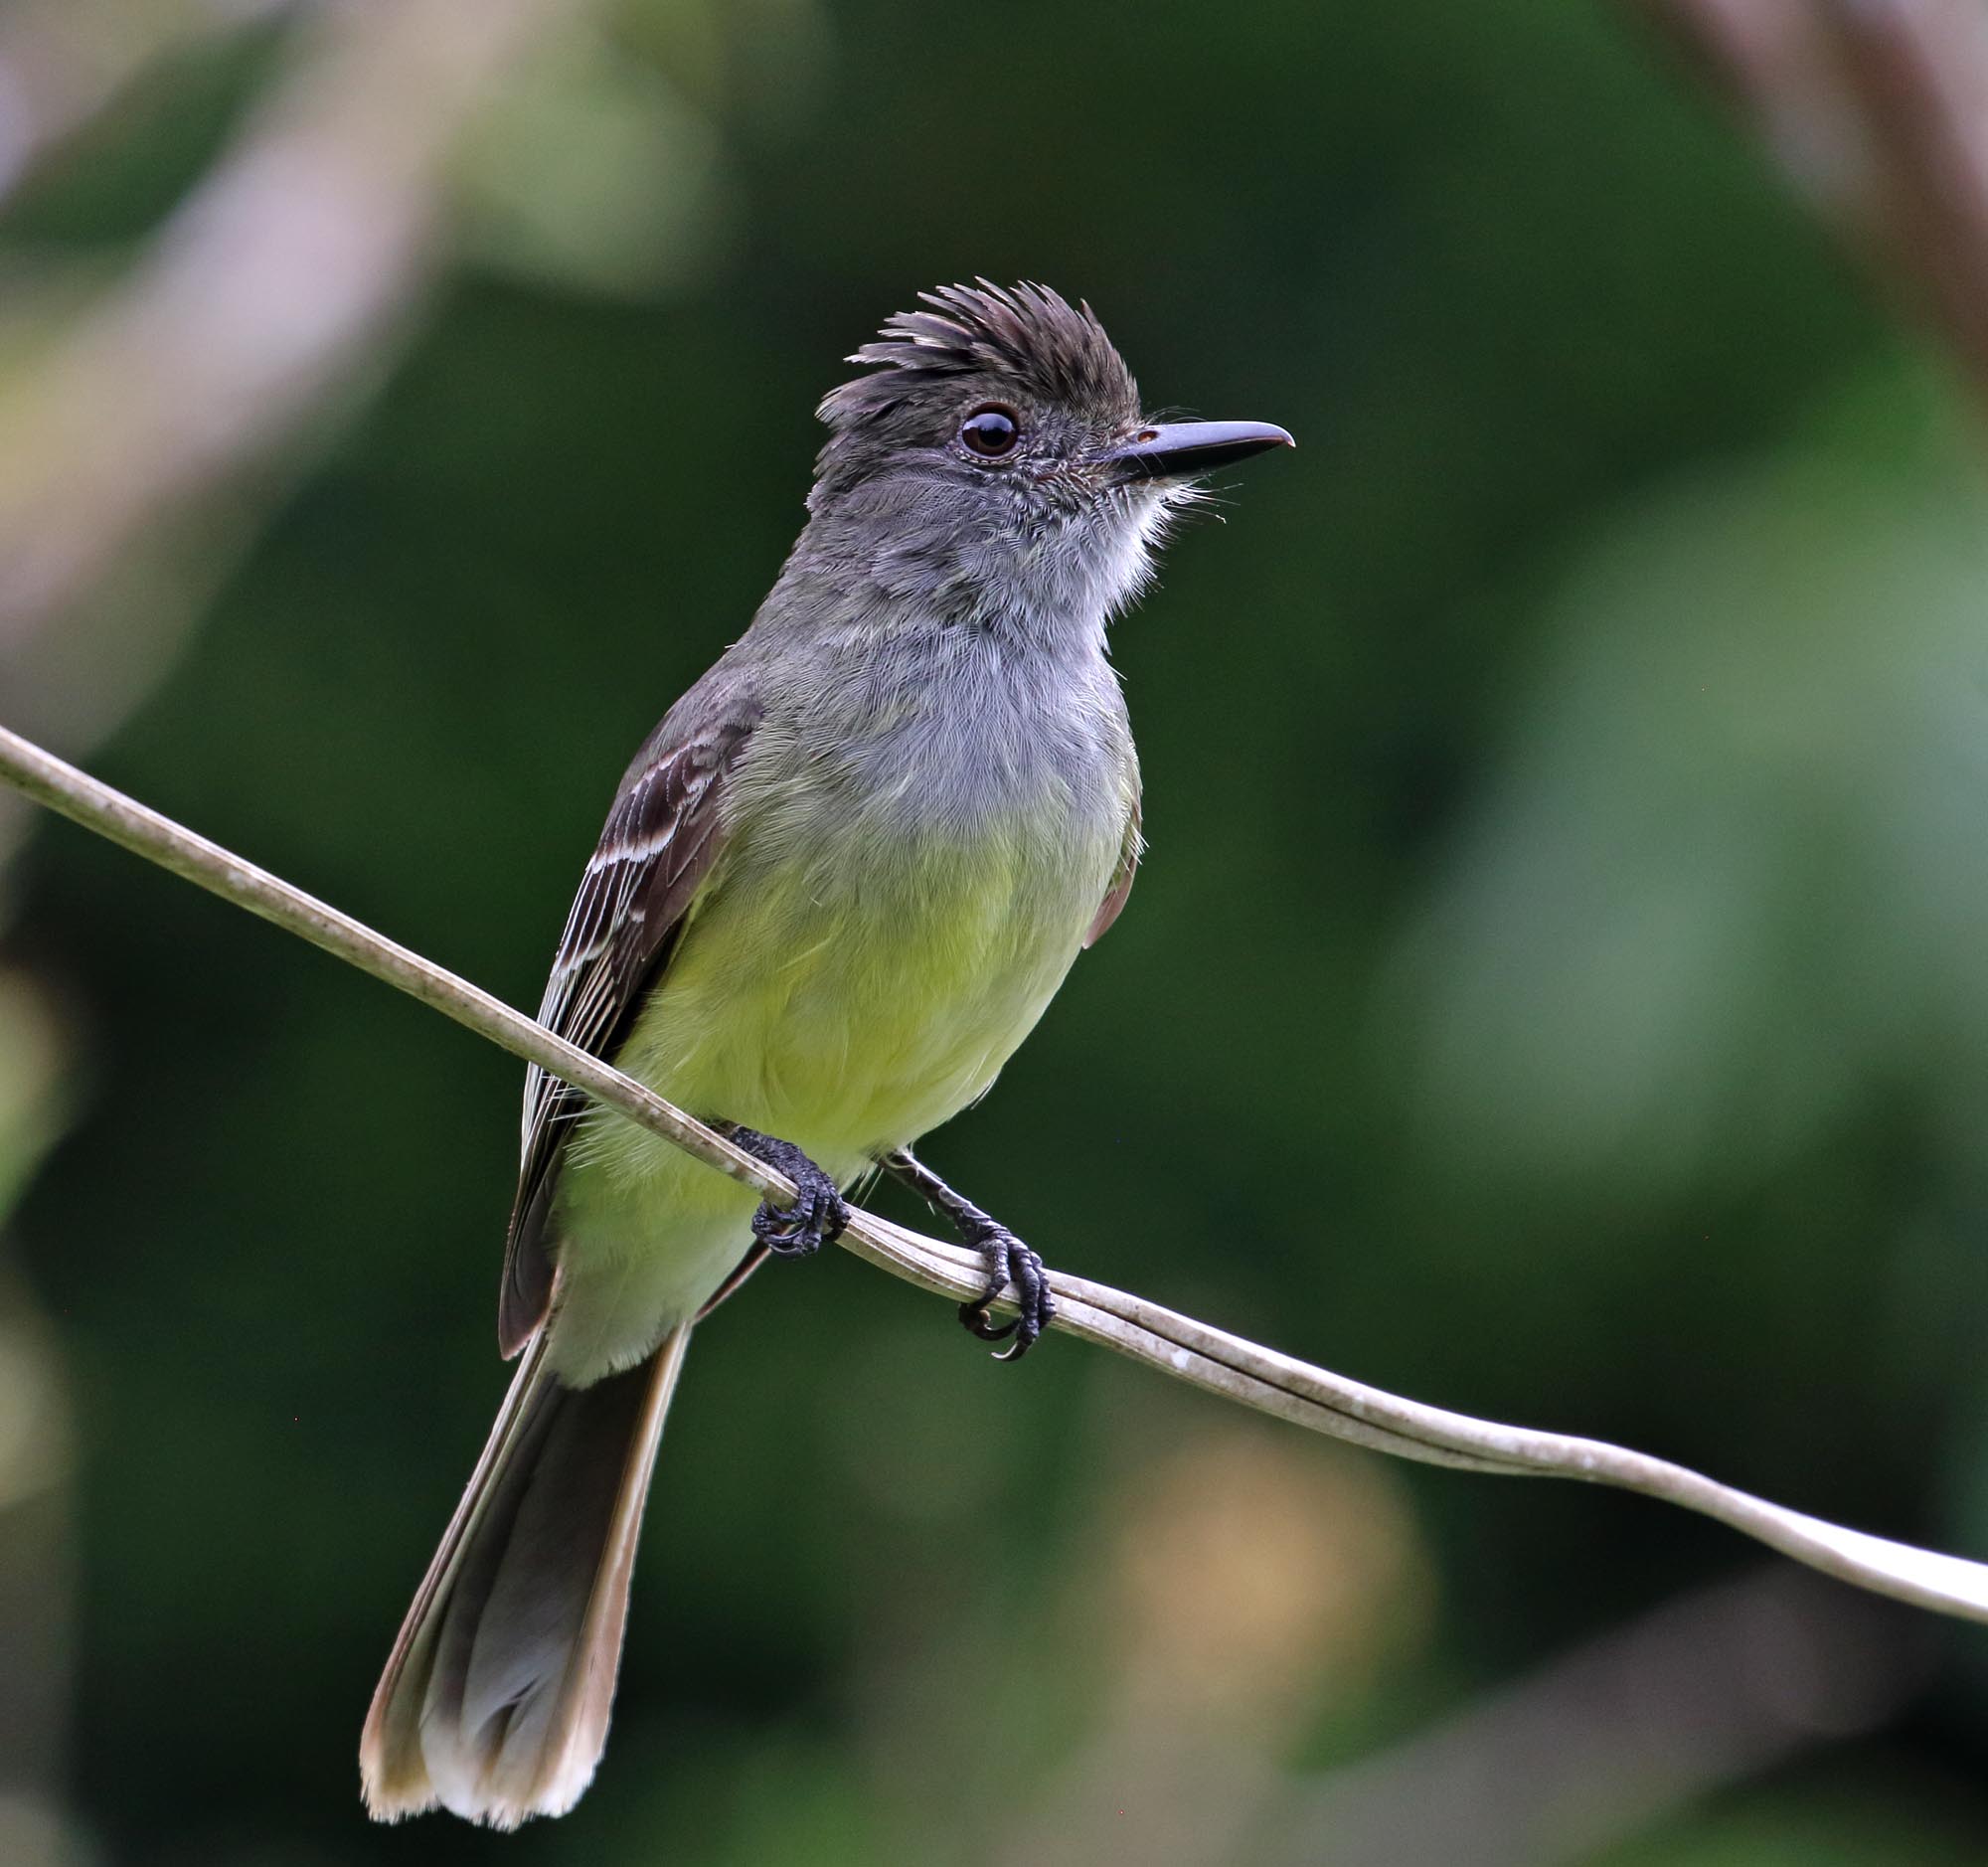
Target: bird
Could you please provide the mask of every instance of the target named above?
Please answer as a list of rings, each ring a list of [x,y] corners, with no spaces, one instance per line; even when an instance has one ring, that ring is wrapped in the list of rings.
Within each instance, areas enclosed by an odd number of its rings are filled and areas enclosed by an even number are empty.
[[[1040,1257],[916,1158],[913,1143],[984,1095],[1077,961],[1124,908],[1142,852],[1140,771],[1106,627],[1149,585],[1162,539],[1208,473],[1293,439],[1268,423],[1149,420],[1131,374],[1091,309],[1038,284],[978,281],[925,292],[847,359],[862,370],[828,395],[805,527],[750,625],[669,711],[625,771],[564,927],[539,1021],[705,1120],[797,1186],[792,1206],[775,1206],[531,1066],[525,1086],[521,1164],[500,1288],[499,1346],[520,1363],[472,1477],[403,1624],[365,1720],[360,1757],[365,1806],[387,1821],[438,1806],[499,1828],[570,1810],[592,1779],[606,1739],[639,1527],[666,1414],[695,1324],[769,1258],[804,1258],[841,1233],[849,1188],[881,1170],[907,1183],[985,1256],[986,1285],[960,1319],[1014,1359],[1027,1351],[1055,1312]],[[996,1324],[992,1306],[1012,1285],[1017,1317]]]

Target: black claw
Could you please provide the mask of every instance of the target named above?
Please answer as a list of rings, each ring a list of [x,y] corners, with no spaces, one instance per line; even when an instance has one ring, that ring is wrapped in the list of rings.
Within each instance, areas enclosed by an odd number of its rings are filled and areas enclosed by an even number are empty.
[[[908,1147],[885,1155],[879,1164],[915,1191],[948,1220],[965,1243],[986,1253],[986,1281],[980,1296],[959,1304],[959,1320],[973,1335],[990,1342],[1014,1340],[996,1360],[1019,1360],[1039,1338],[1057,1312],[1043,1262],[1034,1251],[916,1160]],[[1013,1283],[1019,1313],[1014,1320],[997,1324],[992,1317],[992,1306]]]
[[[839,1238],[847,1224],[848,1209],[833,1179],[794,1144],[737,1124],[729,1128],[729,1137],[747,1152],[792,1180],[798,1190],[794,1206],[783,1209],[763,1200],[751,1220],[752,1236],[771,1253],[784,1257],[805,1257]]]
[[[995,1358],[1005,1362],[1018,1361],[1033,1346],[1056,1313],[1042,1259],[1011,1233],[990,1221],[970,1241],[987,1251],[987,1282],[980,1296],[959,1305],[961,1323],[982,1340],[1001,1341],[1013,1336],[1012,1344]],[[1013,1282],[1019,1311],[1015,1319],[1001,1325],[992,1321],[991,1306]]]

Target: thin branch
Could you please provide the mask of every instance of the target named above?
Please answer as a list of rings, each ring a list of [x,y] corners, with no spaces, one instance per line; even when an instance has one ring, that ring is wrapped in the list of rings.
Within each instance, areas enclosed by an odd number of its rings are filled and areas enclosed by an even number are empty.
[[[580,0],[353,0],[308,12],[293,33],[285,72],[222,159],[173,214],[131,272],[7,398],[0,422],[11,438],[0,468],[0,655],[89,596],[137,540],[157,537],[199,499],[289,438],[361,370],[380,366],[379,341],[402,320],[437,267],[451,160],[502,72],[524,58]]]
[[[1864,261],[1886,290],[1903,295],[1963,368],[1978,400],[1988,404],[1988,15],[1976,0],[1619,0],[1681,48],[1703,78],[1747,121],[1792,185]]]
[[[0,22],[0,198],[158,65],[202,38],[235,32],[284,9],[291,0],[15,0]]]
[[[322,434],[327,412],[353,401],[391,363],[445,255],[454,157],[483,114],[496,80],[582,8],[578,0],[351,0],[306,7],[298,0],[40,0],[0,22],[0,190],[139,63],[195,30],[291,12],[277,74],[242,129],[118,280],[26,369],[0,379],[0,682],[20,722],[70,744],[105,734],[170,660],[188,623],[294,470],[300,437]],[[17,830],[16,812],[0,810],[0,861]],[[86,690],[65,676],[83,661],[97,674]]]
[[[1119,1352],[1206,1391],[1335,1438],[1426,1462],[1513,1475],[1553,1475],[1611,1485],[1697,1511],[1843,1581],[1927,1609],[1988,1622],[1988,1565],[1868,1535],[1766,1502],[1678,1465],[1605,1443],[1488,1422],[1411,1401],[1310,1365],[1109,1286],[1058,1273],[1050,1277],[1059,1305],[1054,1327]],[[767,1197],[789,1204],[793,1186],[650,1091],[453,974],[0,728],[0,776],[34,800],[414,996]],[[842,1241],[857,1255],[929,1291],[964,1299],[980,1287],[980,1256],[857,1211]]]

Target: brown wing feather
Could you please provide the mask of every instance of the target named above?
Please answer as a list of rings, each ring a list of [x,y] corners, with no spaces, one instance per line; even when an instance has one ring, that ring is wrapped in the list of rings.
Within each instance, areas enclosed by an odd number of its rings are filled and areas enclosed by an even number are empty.
[[[1143,848],[1141,811],[1139,802],[1135,797],[1129,816],[1119,861],[1106,894],[1084,937],[1083,946],[1087,949],[1103,936],[1121,913],[1130,894]]]
[[[625,1037],[649,983],[667,961],[687,910],[717,856],[721,840],[718,804],[725,778],[759,714],[749,697],[731,695],[721,704],[701,704],[695,691],[666,719],[626,773],[571,910],[539,1012],[539,1021],[595,1056],[610,1057]],[[584,1097],[533,1065],[527,1068],[520,1180],[508,1233],[498,1320],[504,1355],[516,1355],[542,1320],[551,1294],[553,1267],[547,1229],[563,1148],[584,1106]]]

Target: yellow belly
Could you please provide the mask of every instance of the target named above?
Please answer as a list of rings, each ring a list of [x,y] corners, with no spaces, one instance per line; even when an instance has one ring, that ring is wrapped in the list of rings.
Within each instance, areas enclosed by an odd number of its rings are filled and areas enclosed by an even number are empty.
[[[1100,834],[1094,848],[1046,850],[1017,838],[985,838],[969,849],[930,847],[856,886],[826,848],[815,861],[767,849],[727,862],[706,888],[667,968],[616,1062],[701,1118],[735,1120],[795,1143],[845,1185],[881,1155],[942,1122],[982,1094],[1039,1017],[1077,954],[1117,851]],[[562,1302],[550,1352],[568,1378],[587,1378],[640,1357],[664,1329],[702,1305],[748,1245],[752,1194],[616,1116],[593,1114],[571,1145],[561,1189]]]

